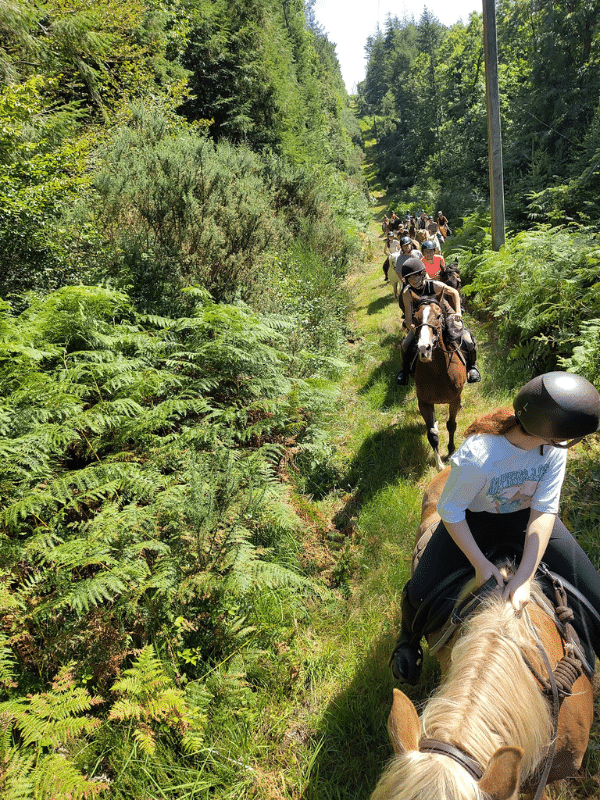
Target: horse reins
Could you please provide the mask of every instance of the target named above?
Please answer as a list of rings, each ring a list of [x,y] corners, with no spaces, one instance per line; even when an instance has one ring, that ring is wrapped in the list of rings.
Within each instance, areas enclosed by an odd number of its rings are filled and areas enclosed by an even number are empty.
[[[559,578],[551,577],[556,599],[556,612],[559,621],[563,626],[562,636],[565,653],[553,670],[541,640],[528,614],[525,616],[548,675],[547,680],[521,651],[521,656],[546,695],[551,699],[552,725],[552,742],[546,754],[544,768],[533,800],[541,800],[552,764],[556,747],[560,708],[565,698],[571,696],[574,683],[584,672],[583,663],[576,654],[580,647],[579,637],[571,624],[574,614],[568,603],[567,593]]]
[[[583,674],[582,661],[574,654],[578,647],[578,637],[570,623],[573,613],[568,604],[566,592],[560,580],[554,578],[553,583],[556,595],[559,620],[567,630],[563,635],[566,654],[553,670],[544,646],[528,614],[525,617],[548,675],[547,680],[535,667],[519,648],[522,659],[530,670],[544,692],[551,700],[552,730],[552,741],[544,758],[544,765],[533,800],[541,800],[552,765],[556,747],[559,715],[561,705],[564,699],[572,694],[572,687],[579,676]],[[449,757],[464,768],[472,778],[479,782],[484,773],[483,767],[463,750],[451,744],[436,739],[422,738],[419,744],[419,752],[440,754]]]

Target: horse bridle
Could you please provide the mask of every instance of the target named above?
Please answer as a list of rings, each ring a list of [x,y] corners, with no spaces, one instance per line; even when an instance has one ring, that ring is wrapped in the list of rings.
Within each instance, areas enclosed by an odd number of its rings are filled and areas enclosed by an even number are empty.
[[[544,761],[544,768],[541,774],[534,800],[541,800],[547,781],[552,764],[556,745],[556,735],[558,727],[558,716],[560,709],[561,699],[552,668],[544,647],[535,630],[531,624],[537,646],[548,673],[548,681],[551,687],[552,713],[552,743],[546,754]],[[482,777],[485,771],[478,761],[456,746],[438,739],[422,738],[419,743],[419,752],[439,754],[450,758],[463,767],[472,778],[478,782]],[[524,659],[526,664],[532,671],[535,677],[539,680],[539,676],[528,661]]]
[[[483,769],[479,763],[458,747],[436,739],[422,738],[419,744],[419,752],[423,752],[440,754],[449,757],[461,765],[476,781],[480,780],[484,773]]]
[[[562,681],[564,670],[560,669],[561,662],[553,669],[543,644],[529,616],[525,615],[535,643],[548,675],[547,681],[519,649],[521,656],[540,685],[542,691],[548,695],[551,702],[552,730],[552,742],[544,758],[544,767],[541,773],[534,800],[541,800],[553,761],[557,741],[558,721],[561,703],[571,693],[570,689],[581,671],[569,671],[569,679],[565,685],[558,685],[557,678],[560,671]],[[462,766],[472,778],[479,782],[485,771],[478,762],[461,749],[448,743],[436,739],[422,738],[419,744],[419,752],[435,753],[449,757]],[[564,587],[557,576],[553,576],[553,583],[558,603],[568,619],[570,610]],[[566,640],[567,647],[571,644],[572,637],[577,636],[571,627]]]
[[[443,314],[440,307],[440,315],[437,319],[438,323],[437,325],[432,325],[427,322],[422,322],[415,326],[415,330],[418,330],[424,327],[427,327],[434,331],[438,337],[441,333],[443,325]],[[427,305],[431,306],[433,304],[439,305],[436,301],[430,300],[424,300],[419,303],[417,310],[418,310],[422,307]],[[433,346],[438,344],[436,337],[436,341]]]
[[[432,350],[438,348],[448,356],[450,361],[455,353],[459,353],[460,358],[460,347],[456,346],[455,349],[449,349],[443,345],[443,338],[442,333],[444,325],[444,315],[441,308],[436,300],[424,299],[418,305],[417,310],[424,306],[435,304],[440,308],[440,314],[437,325],[432,325],[426,322],[420,323],[415,326],[415,332],[419,331],[421,328],[426,327],[430,328],[435,334],[434,340],[432,344]]]

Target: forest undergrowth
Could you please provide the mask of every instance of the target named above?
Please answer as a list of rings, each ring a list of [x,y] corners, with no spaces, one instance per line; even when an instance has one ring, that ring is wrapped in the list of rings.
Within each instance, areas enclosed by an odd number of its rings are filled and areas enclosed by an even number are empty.
[[[330,682],[324,674],[314,687],[314,706],[320,709],[316,730],[320,749],[312,770],[306,798],[368,798],[391,752],[385,728],[394,684],[387,664],[399,625],[400,590],[409,573],[410,556],[424,489],[437,472],[417,407],[413,383],[407,389],[396,387],[393,379],[400,366],[399,314],[390,286],[382,281],[383,241],[379,224],[391,201],[368,174],[375,202],[365,262],[350,278],[353,306],[350,364],[343,385],[344,403],[334,427],[338,447],[345,455],[355,489],[332,514],[337,526],[346,535],[345,547],[352,567],[351,592],[345,607],[324,618],[318,630],[319,646],[335,651],[329,666]],[[493,407],[509,404],[519,384],[507,368],[506,351],[497,341],[493,324],[474,317],[467,304],[466,323],[474,332],[479,344],[479,364],[483,377],[481,384],[467,385],[458,421],[457,445],[473,419]],[[600,445],[594,439],[571,451],[561,514],[596,564],[600,564],[596,534],[600,509],[594,489]],[[574,800],[598,796],[600,736],[594,729],[580,776],[547,789],[552,800]],[[426,656],[422,684],[406,691],[419,709],[436,686],[439,676],[436,662]],[[446,409],[440,408],[440,451],[447,454]]]
[[[93,10],[70,3],[17,1],[0,8],[0,477],[0,797],[4,800],[367,800],[390,753],[385,726],[393,684],[387,661],[399,626],[400,590],[406,579],[423,490],[436,472],[412,388],[396,387],[400,340],[398,308],[382,275],[381,217],[392,208],[445,208],[456,232],[446,256],[459,255],[470,324],[479,338],[482,383],[465,389],[456,440],[479,412],[508,402],[521,383],[545,369],[572,368],[600,386],[600,244],[597,221],[597,33],[584,21],[596,14],[590,3],[574,16],[537,10],[545,48],[526,33],[534,64],[574,78],[571,139],[539,137],[527,119],[564,124],[561,89],[554,111],[533,69],[535,117],[513,105],[505,135],[522,191],[510,193],[515,228],[500,253],[492,253],[487,210],[481,18],[449,28],[436,78],[434,41],[446,34],[425,8],[420,24],[389,18],[384,40],[370,38],[367,81],[354,99],[348,98],[333,45],[317,21],[313,0],[177,0],[160,9],[152,0],[100,2]],[[573,450],[563,498],[563,516],[600,567],[597,441]],[[508,94],[521,79],[523,34],[532,9],[522,0],[507,0]],[[595,733],[581,778],[554,793],[553,800],[597,796],[599,747]],[[432,116],[403,98],[435,78],[443,102]],[[427,661],[423,683],[410,694],[419,706],[438,681],[435,663]],[[585,70],[564,69],[582,48],[588,50]],[[408,83],[377,67],[410,71]],[[441,142],[452,157],[440,176]],[[547,56],[558,41],[568,61]],[[448,444],[441,410],[442,454]]]
[[[392,199],[379,187],[367,161],[365,172],[373,199],[369,229],[359,235],[363,252],[344,284],[350,296],[346,338],[333,358],[319,358],[284,315],[260,315],[244,304],[218,304],[199,288],[186,291],[188,315],[175,318],[139,312],[125,294],[103,287],[66,286],[44,297],[30,296],[18,315],[5,303],[0,327],[3,402],[0,418],[3,445],[0,660],[0,785],[7,800],[78,800],[96,796],[119,800],[367,800],[390,754],[386,725],[394,683],[387,663],[400,623],[400,591],[407,577],[423,492],[436,472],[412,386],[397,387],[401,340],[399,310],[382,272],[383,244],[380,222]],[[465,387],[456,443],[472,420],[489,407],[508,404],[524,378],[521,361],[508,358],[493,315],[467,310],[466,319],[478,340],[482,383]],[[592,440],[573,449],[563,497],[562,516],[599,566],[598,442]],[[597,795],[600,742],[594,731],[580,779],[552,790],[552,800],[580,800]],[[438,683],[437,664],[427,657],[422,683],[408,692],[419,708]],[[314,340],[325,339],[323,305],[314,310]],[[440,409],[441,453],[446,454],[445,409]],[[459,236],[461,261],[469,240]]]

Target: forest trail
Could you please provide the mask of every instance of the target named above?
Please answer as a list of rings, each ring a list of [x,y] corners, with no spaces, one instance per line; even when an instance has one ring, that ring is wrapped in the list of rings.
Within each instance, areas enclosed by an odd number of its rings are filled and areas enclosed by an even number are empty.
[[[344,666],[336,680],[332,701],[324,714],[332,720],[324,731],[329,740],[317,762],[340,777],[349,797],[368,798],[389,754],[385,727],[393,686],[388,661],[399,626],[400,589],[409,575],[411,553],[424,490],[437,472],[418,409],[413,381],[406,390],[395,385],[395,375],[400,367],[400,315],[389,283],[384,282],[382,269],[384,240],[381,229],[383,214],[391,209],[389,197],[375,187],[372,218],[364,239],[364,258],[347,279],[352,298],[350,348],[353,358],[344,380],[345,416],[339,420],[339,443],[353,455],[353,469],[359,476],[354,494],[334,518],[339,528],[352,538],[357,532],[357,549],[362,568],[352,581],[353,593],[348,602],[348,621],[344,635]],[[510,404],[511,399],[494,378],[506,363],[492,333],[467,313],[465,322],[474,332],[480,348],[478,362],[483,378],[482,383],[466,385],[458,421],[456,445],[461,446],[465,430],[476,417],[493,407]],[[554,786],[547,792],[552,800],[579,800],[583,796],[597,796],[596,743],[592,737],[581,784],[575,782]],[[417,707],[424,702],[438,684],[439,674],[435,660],[426,656],[421,684],[405,689]],[[447,456],[446,407],[438,407],[441,456]],[[317,797],[339,796],[329,792],[330,782],[319,783]],[[592,787],[592,795],[578,792],[588,781]]]
[[[401,315],[390,284],[384,280],[382,267],[384,259],[384,238],[381,228],[382,217],[391,210],[390,199],[376,186],[372,192],[373,208],[372,218],[364,238],[364,257],[361,265],[348,276],[348,284],[352,299],[351,326],[357,343],[370,354],[371,360],[380,357],[379,377],[386,382],[386,400],[381,411],[388,424],[420,425],[424,445],[428,448],[423,420],[418,412],[414,384],[412,379],[407,389],[395,386],[395,376],[401,367],[400,344],[406,333],[401,327]],[[494,344],[487,342],[482,327],[466,312],[465,322],[475,333],[479,349],[479,362],[483,377],[482,384],[467,384],[463,396],[463,406],[459,415],[456,442],[457,446],[461,443],[464,431],[476,416],[486,410],[489,404],[487,394],[493,387],[486,375],[485,364],[487,352],[494,359]],[[448,407],[443,405],[436,408],[440,432],[440,454],[447,454],[447,434],[445,426]],[[423,489],[435,472],[427,468],[434,465],[433,455],[427,448],[425,462],[426,480],[422,483]]]
[[[384,256],[381,220],[390,200],[370,181],[373,202],[371,222],[363,237],[363,256],[346,280],[351,296],[346,369],[338,386],[344,401],[331,421],[331,434],[344,471],[338,490],[316,504],[329,521],[329,533],[335,535],[340,586],[348,600],[322,619],[309,644],[323,658],[327,653],[327,667],[301,703],[316,710],[315,733],[322,748],[316,757],[304,800],[331,800],[345,797],[364,800],[369,797],[390,753],[386,727],[394,683],[388,662],[399,627],[401,588],[408,579],[414,538],[419,522],[422,495],[437,471],[412,382],[407,388],[396,386],[395,377],[400,367],[400,314],[389,283],[384,282],[382,267]],[[463,395],[463,408],[458,418],[456,445],[462,442],[465,429],[491,402],[500,406],[505,398],[485,396],[493,387],[485,375],[482,383],[468,385]],[[437,684],[438,672],[434,659],[426,659],[421,684],[406,691],[417,705],[422,702]],[[438,415],[440,430],[440,455],[447,456],[446,407],[440,405]],[[306,715],[296,704],[293,718],[304,720]]]

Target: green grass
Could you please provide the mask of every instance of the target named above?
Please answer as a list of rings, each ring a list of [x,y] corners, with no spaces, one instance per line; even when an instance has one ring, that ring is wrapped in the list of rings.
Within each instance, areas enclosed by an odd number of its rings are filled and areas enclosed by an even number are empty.
[[[412,386],[407,389],[397,388],[393,379],[399,367],[399,315],[388,285],[382,283],[380,221],[385,204],[383,197],[373,210],[373,222],[365,262],[350,278],[354,304],[350,365],[341,387],[344,400],[331,424],[331,432],[348,470],[343,482],[354,490],[321,500],[321,508],[345,534],[345,545],[352,553],[351,597],[319,610],[308,630],[301,634],[298,644],[306,656],[287,709],[289,720],[300,720],[305,741],[297,740],[285,764],[286,781],[272,797],[311,800],[357,800],[368,798],[391,752],[385,729],[393,685],[387,661],[399,626],[400,590],[408,576],[412,544],[418,523],[423,490],[436,473]],[[484,381],[466,387],[458,422],[457,445],[472,420],[491,407],[509,404],[513,392],[502,387],[503,355],[497,352],[492,338],[467,317],[480,343],[479,361]],[[566,519],[588,526],[587,542],[600,559],[597,537],[577,512],[582,482],[600,453],[596,442],[572,453],[572,466],[565,490]],[[556,800],[588,797],[585,787],[596,783],[593,777],[598,767],[598,744],[592,739],[579,795],[570,786],[554,787],[550,796]],[[438,680],[437,663],[427,659],[422,684],[408,691],[417,707],[424,702]],[[586,507],[593,524],[600,516],[600,509],[590,488]],[[446,448],[445,409],[440,409],[441,452]]]
[[[300,546],[309,573],[326,575],[334,590],[298,609],[293,636],[281,642],[276,653],[257,654],[253,685],[242,688],[226,670],[214,676],[212,688],[224,701],[211,712],[205,746],[195,754],[187,754],[166,738],[152,758],[143,755],[131,737],[121,736],[105,743],[111,768],[119,778],[110,791],[110,800],[213,800],[367,800],[391,752],[386,730],[393,685],[388,661],[399,626],[401,589],[409,574],[411,553],[424,489],[437,472],[417,407],[414,387],[397,388],[394,378],[400,366],[400,317],[388,284],[383,284],[381,266],[383,258],[380,223],[387,200],[379,190],[363,261],[349,278],[353,304],[346,356],[349,365],[338,385],[341,399],[328,421],[328,437],[337,478],[331,490],[312,497],[298,493],[291,466],[289,501],[307,525]],[[566,521],[600,565],[597,529],[600,513],[596,490],[600,449],[596,441],[572,450],[563,503]],[[479,340],[482,383],[465,387],[456,438],[459,445],[471,420],[491,407],[509,403],[514,389],[505,378],[505,356],[496,349],[493,333],[466,318]],[[593,735],[581,781],[551,790],[552,800],[576,800],[596,796],[600,741]],[[423,681],[407,692],[418,707],[424,703],[439,679],[435,661],[426,658]],[[440,409],[441,453],[446,453],[445,408]],[[89,771],[93,771],[93,753],[89,754]]]

